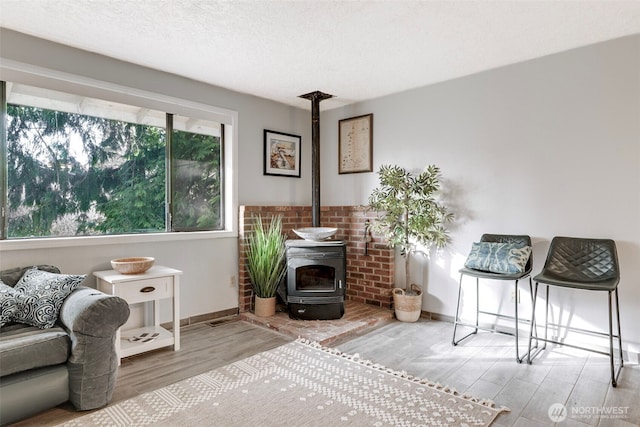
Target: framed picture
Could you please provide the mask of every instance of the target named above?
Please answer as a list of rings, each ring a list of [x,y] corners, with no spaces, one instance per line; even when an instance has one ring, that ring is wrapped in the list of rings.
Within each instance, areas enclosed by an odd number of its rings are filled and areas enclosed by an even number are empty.
[[[339,120],[339,174],[370,172],[373,170],[373,114],[369,114],[351,118]]]
[[[301,157],[301,136],[268,130],[264,130],[264,175],[272,175],[292,177],[301,177],[300,165]]]

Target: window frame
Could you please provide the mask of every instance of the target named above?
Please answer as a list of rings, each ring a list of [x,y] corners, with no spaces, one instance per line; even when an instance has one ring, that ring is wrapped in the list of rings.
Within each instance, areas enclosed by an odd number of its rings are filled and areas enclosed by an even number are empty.
[[[98,80],[82,76],[3,59],[0,69],[0,81],[9,81],[59,91],[147,108],[159,109],[168,113],[200,118],[221,122],[224,135],[222,149],[223,163],[221,195],[223,199],[223,229],[210,231],[194,231],[184,232],[167,230],[163,232],[91,236],[41,237],[0,240],[0,252],[7,250],[19,250],[35,248],[45,248],[166,241],[236,237],[238,233],[238,220],[236,214],[238,210],[237,181],[237,156],[238,112],[232,110],[190,100]],[[0,205],[4,210],[7,187],[7,169],[0,176],[0,195],[3,201]],[[0,148],[0,167],[7,168],[6,152]],[[0,225],[5,226],[6,212],[2,211],[0,215]],[[6,134],[6,122],[3,116],[0,130]],[[2,101],[6,103],[4,87],[2,93]]]
[[[166,113],[166,135],[167,140],[166,151],[166,175],[171,177],[170,182],[167,182],[165,199],[167,202],[167,208],[165,211],[166,217],[165,222],[172,232],[189,232],[206,231],[187,227],[177,227],[174,220],[175,208],[174,197],[176,190],[176,167],[174,135],[174,120],[175,114],[170,113]],[[220,146],[220,158],[224,163],[225,143],[225,125],[221,123],[219,136]],[[222,200],[223,208],[225,203],[225,174],[221,172],[220,181],[220,196]],[[224,226],[227,218],[225,209],[221,209],[220,214],[220,221]]]

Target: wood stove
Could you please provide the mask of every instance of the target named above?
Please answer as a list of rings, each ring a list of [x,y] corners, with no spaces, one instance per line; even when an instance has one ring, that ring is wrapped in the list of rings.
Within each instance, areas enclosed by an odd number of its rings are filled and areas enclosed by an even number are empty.
[[[289,308],[290,318],[304,320],[323,320],[338,319],[343,317],[346,280],[346,243],[342,241],[328,240],[319,241],[309,240],[288,240],[286,244],[287,274],[282,284],[286,283],[286,288],[280,293]],[[320,102],[334,96],[319,91],[315,91],[299,96],[311,101],[312,125],[312,229],[320,226]]]
[[[344,307],[346,280],[346,243],[342,241],[331,240],[325,241],[289,240],[286,243],[287,273],[285,281],[286,285],[286,300],[291,318],[302,320],[322,320],[339,319],[344,315]]]

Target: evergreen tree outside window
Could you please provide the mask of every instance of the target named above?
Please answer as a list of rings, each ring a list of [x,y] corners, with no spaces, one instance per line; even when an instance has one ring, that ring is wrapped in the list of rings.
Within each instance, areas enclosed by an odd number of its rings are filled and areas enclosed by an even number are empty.
[[[2,142],[6,151],[6,196],[2,203],[4,209],[6,229],[2,231],[2,238],[52,237],[164,232],[168,231],[215,230],[223,228],[221,186],[222,124],[186,117],[177,118],[164,112],[16,84],[6,83],[6,136]],[[169,217],[179,222],[175,227],[166,221]],[[172,204],[168,203],[167,194],[171,194]],[[167,212],[167,207],[173,207],[175,212]],[[168,162],[169,155],[176,159]]]
[[[222,193],[221,150],[222,126],[217,123],[201,120],[195,120],[179,116],[173,116],[171,139],[171,167],[172,184],[171,193],[172,209],[171,222],[174,231],[185,231],[203,229],[220,229],[222,225]]]

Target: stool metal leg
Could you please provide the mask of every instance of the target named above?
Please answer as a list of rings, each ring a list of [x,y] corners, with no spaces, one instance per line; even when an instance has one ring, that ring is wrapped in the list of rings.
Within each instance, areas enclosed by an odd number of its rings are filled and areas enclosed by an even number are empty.
[[[515,280],[514,288],[515,292],[514,294],[515,296],[515,337],[516,359],[517,363],[521,363],[522,359],[519,355],[519,322],[518,307],[519,303],[518,284],[518,280]]]
[[[460,279],[458,296],[456,313],[454,321],[454,328],[452,341],[452,345],[456,346],[459,342],[463,340],[472,335],[477,334],[478,330],[479,320],[479,280],[480,279],[476,278],[476,318],[475,327],[474,331],[457,340],[456,339],[456,333],[458,324],[463,324],[459,317],[460,304],[462,287],[463,274],[461,274]]]
[[[480,302],[479,299],[479,278],[476,278],[476,319],[475,324],[476,328],[475,333],[477,333],[479,325],[479,316],[480,312],[479,307]]]
[[[519,303],[518,284],[518,280],[515,280],[515,336],[516,358],[517,363],[522,363],[527,356],[527,359],[532,349],[531,347],[531,343],[529,343],[529,348],[527,352],[521,356],[519,350],[519,324],[520,324],[518,308]],[[530,293],[532,296],[532,306],[533,304],[533,297],[532,280],[529,276],[529,283]],[[535,346],[533,346],[533,350],[538,348],[537,331],[534,330],[534,333],[536,340]],[[533,314],[531,320],[531,324],[533,325],[535,321]]]
[[[529,339],[527,360],[528,364],[532,364],[532,356],[531,352],[532,348],[532,341],[533,337],[534,329],[536,329],[536,333],[537,335],[536,316],[537,295],[538,289],[538,283],[536,282],[532,296],[533,300],[532,301],[532,322],[531,320]]]
[[[549,285],[546,285],[545,307],[545,327],[544,332],[545,346],[544,346],[546,349],[546,343],[548,339],[548,327],[549,307],[549,295],[550,289]]]
[[[618,341],[620,356],[620,365],[616,374],[614,359],[613,336],[613,318],[612,305],[612,291],[608,291],[609,320],[609,340],[611,379],[612,387],[617,387],[617,381],[623,366],[623,361],[622,348],[619,311],[619,303],[617,289],[615,291],[616,312],[618,332]]]
[[[532,292],[532,309],[531,324],[527,356],[527,363],[532,365],[532,361],[541,351],[546,350],[548,325],[548,312],[549,290],[548,285],[546,291],[545,312],[545,326],[544,339],[542,340],[544,343],[542,347],[538,347],[539,343],[538,340],[537,327],[536,314],[537,296],[539,284],[537,281]],[[536,346],[532,348],[532,344],[534,333],[536,337]],[[536,351],[532,354],[532,349],[536,349]]]
[[[619,352],[620,362],[621,368],[624,364],[623,363],[623,352],[622,348],[621,331],[620,321],[619,306],[618,291],[616,287],[615,294],[616,308],[616,312],[618,331],[618,338]]]
[[[609,326],[609,347],[610,355],[609,353],[612,385],[613,387],[617,386],[616,382],[615,373],[614,359],[613,338],[613,332],[612,309],[612,293],[608,292]]]

